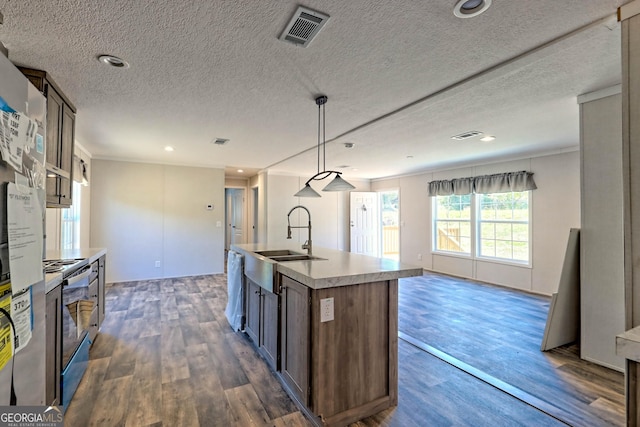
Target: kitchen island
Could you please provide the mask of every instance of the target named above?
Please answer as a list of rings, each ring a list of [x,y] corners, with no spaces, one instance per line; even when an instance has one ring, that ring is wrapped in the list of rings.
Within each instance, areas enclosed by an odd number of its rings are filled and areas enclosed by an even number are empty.
[[[284,253],[305,255],[299,246],[290,244],[261,244],[233,245],[231,249],[245,256],[245,330],[258,349],[275,371],[289,394],[315,425],[343,426],[397,405],[398,377],[397,357],[398,321],[398,278],[423,275],[422,268],[404,265],[395,261],[315,247],[312,259],[283,261],[287,256],[269,258],[267,254]]]

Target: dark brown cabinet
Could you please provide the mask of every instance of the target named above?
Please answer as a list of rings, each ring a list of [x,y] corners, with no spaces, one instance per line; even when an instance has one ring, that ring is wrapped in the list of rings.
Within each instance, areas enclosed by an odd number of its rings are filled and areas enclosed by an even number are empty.
[[[54,82],[50,75],[44,71],[20,67],[20,71],[44,94],[47,99],[46,159],[47,178],[46,183],[47,207],[69,207],[72,203],[73,159],[75,132],[75,115],[76,109]]]
[[[104,255],[92,262],[91,267],[89,290],[89,297],[95,304],[93,311],[90,318],[89,331],[90,338],[93,343],[104,320],[105,314],[105,268],[106,256]]]
[[[309,395],[310,361],[309,357],[310,343],[310,301],[309,288],[285,276],[281,276],[281,294],[282,300],[280,313],[281,319],[281,373],[285,382],[303,405],[308,406],[310,402]]]
[[[98,260],[98,299],[98,324],[100,328],[105,318],[105,307],[106,303],[105,296],[105,285],[106,287],[105,279],[106,255],[102,255]]]
[[[62,349],[61,345],[62,333],[61,305],[62,303],[62,286],[60,285],[55,288],[46,294],[46,350],[45,367],[46,383],[45,396],[47,405],[61,405],[61,387]]]
[[[245,331],[256,345],[260,345],[259,337],[260,321],[260,298],[261,287],[248,278],[246,280],[247,287],[246,292],[245,312],[246,320]]]
[[[250,279],[246,277],[246,290],[245,313],[246,318],[245,331],[256,345],[263,356],[274,369],[277,369],[278,361],[278,326],[279,320],[278,309],[279,299],[277,294],[267,291],[255,283]]]
[[[278,295],[262,289],[261,298],[261,343],[260,347],[266,360],[269,362],[274,369],[278,369],[278,335],[279,313],[278,309],[279,299]]]

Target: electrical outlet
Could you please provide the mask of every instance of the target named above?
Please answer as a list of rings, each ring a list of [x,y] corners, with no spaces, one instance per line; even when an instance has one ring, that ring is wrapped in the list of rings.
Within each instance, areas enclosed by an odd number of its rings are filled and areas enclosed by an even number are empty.
[[[422,260],[422,255],[420,252],[418,255],[417,253],[417,258],[418,260]]]
[[[326,322],[334,320],[334,299],[332,296],[331,298],[321,299],[320,302],[320,322]]]
[[[157,268],[161,267],[159,266],[161,265],[159,260],[157,261],[155,261],[155,267]]]

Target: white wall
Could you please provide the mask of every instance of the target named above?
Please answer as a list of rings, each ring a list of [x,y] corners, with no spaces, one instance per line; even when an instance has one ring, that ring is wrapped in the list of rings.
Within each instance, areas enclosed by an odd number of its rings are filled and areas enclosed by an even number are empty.
[[[294,196],[304,185],[308,177],[300,177],[268,174],[264,176],[264,184],[266,188],[266,217],[267,221],[266,242],[270,243],[286,242],[287,230],[287,214],[295,205],[303,205],[310,211],[312,223],[312,240],[314,246],[349,251],[349,192],[320,192],[321,185],[315,185],[317,191],[322,194],[320,198],[300,198]],[[291,225],[307,225],[307,214],[301,208],[291,214]],[[367,191],[371,188],[368,180],[355,180],[347,177],[348,181],[357,187],[355,191]],[[294,229],[292,233],[292,240],[303,244],[307,237],[307,229]]]
[[[108,248],[107,282],[116,282],[157,278],[222,273],[224,269],[224,170],[109,161],[94,159],[92,163],[91,184],[91,246]],[[214,209],[209,211],[205,208],[207,204],[214,204]],[[161,267],[154,267],[158,260]]]
[[[402,262],[421,266],[426,269],[548,295],[557,290],[563,260],[570,228],[580,226],[580,160],[578,151],[554,155],[440,171],[373,181],[371,187],[375,191],[400,189],[400,249]],[[514,171],[527,170],[533,172],[538,189],[532,192],[532,268],[432,253],[431,201],[427,194],[428,181]]]
[[[581,104],[582,200],[581,259],[581,358],[620,370],[624,370],[624,359],[615,353],[615,336],[625,331],[624,248],[622,149],[622,97],[616,94]]]

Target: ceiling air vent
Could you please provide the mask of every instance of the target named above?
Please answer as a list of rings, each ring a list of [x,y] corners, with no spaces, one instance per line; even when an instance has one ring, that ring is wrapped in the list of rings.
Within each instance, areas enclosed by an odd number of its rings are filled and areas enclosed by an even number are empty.
[[[229,139],[217,138],[212,141],[212,142],[217,145],[224,145],[228,143],[229,141]]]
[[[480,135],[484,134],[483,133],[478,131],[469,131],[451,137],[451,139],[458,140],[463,140],[474,137]]]
[[[328,20],[330,16],[299,6],[294,15],[285,28],[279,39],[288,41],[302,47],[308,46],[312,40]]]

